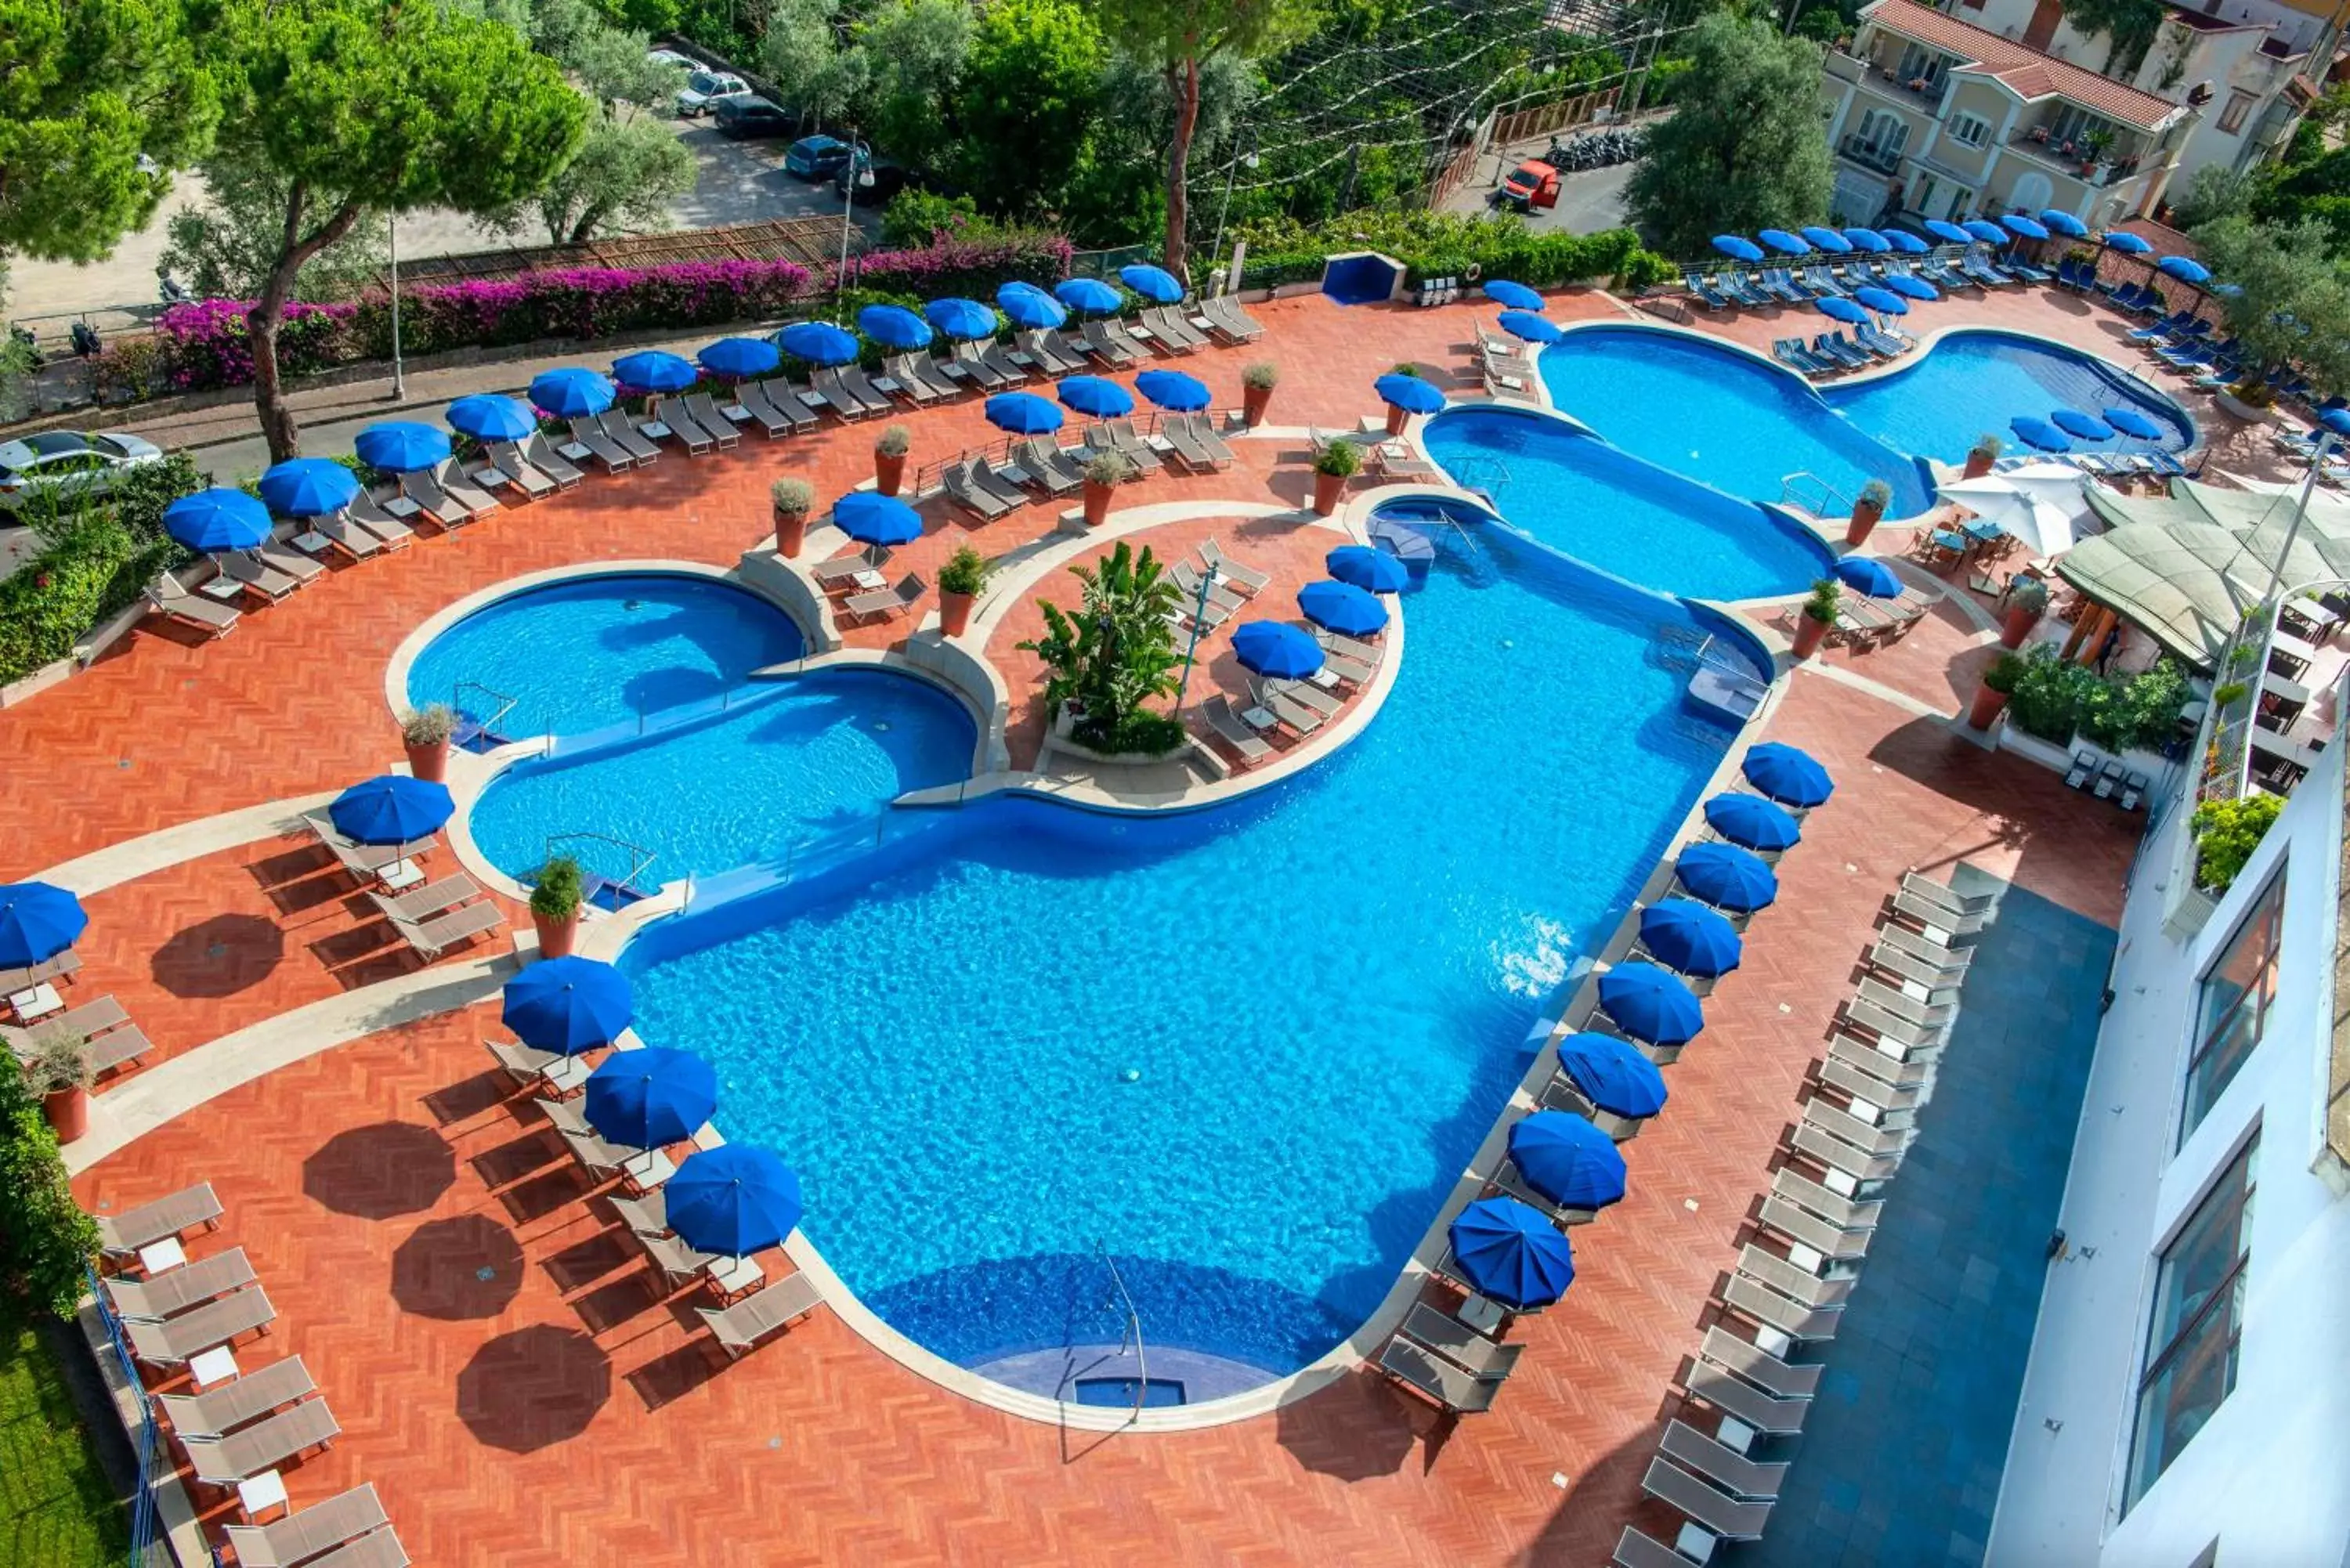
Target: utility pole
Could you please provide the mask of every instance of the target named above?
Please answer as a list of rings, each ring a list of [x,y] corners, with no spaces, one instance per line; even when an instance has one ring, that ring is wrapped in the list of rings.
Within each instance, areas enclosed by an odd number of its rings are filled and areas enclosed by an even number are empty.
[[[397,244],[397,213],[392,213],[388,221],[389,235],[392,372],[391,400],[396,402],[404,400],[405,393],[402,353]]]

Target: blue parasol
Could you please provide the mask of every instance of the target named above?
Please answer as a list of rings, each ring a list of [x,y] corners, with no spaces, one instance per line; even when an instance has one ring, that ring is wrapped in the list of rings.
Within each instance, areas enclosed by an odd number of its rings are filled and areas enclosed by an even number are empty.
[[[869,305],[859,310],[857,320],[859,331],[867,337],[887,348],[907,350],[924,348],[933,340],[933,328],[916,313],[903,306],[892,305]]]
[[[278,462],[264,472],[258,484],[262,498],[275,514],[294,517],[322,515],[343,511],[358,494],[359,488],[355,475],[341,463],[320,458],[301,458]]]
[[[850,538],[869,545],[897,546],[920,537],[924,530],[920,515],[904,502],[869,491],[858,491],[841,497],[835,506],[832,517],[836,526]]]
[[[1482,292],[1485,298],[1503,307],[1539,312],[1544,307],[1544,299],[1539,292],[1524,285],[1505,279],[1492,279],[1482,284]]]
[[[1738,261],[1749,264],[1761,263],[1764,258],[1764,252],[1752,242],[1734,234],[1713,236],[1711,243],[1715,250]]]
[[[2168,275],[2188,284],[2198,285],[2207,282],[2212,275],[2200,264],[2187,256],[2172,255],[2161,258],[2156,265],[2158,270]]]
[[[1334,580],[1324,580],[1307,584],[1297,596],[1301,612],[1315,624],[1345,636],[1362,637],[1375,633],[1386,627],[1389,618],[1388,610],[1373,594],[1358,587]]]
[[[1659,965],[1636,961],[1618,964],[1599,977],[1598,991],[1601,1006],[1624,1033],[1643,1043],[1662,1046],[1684,1044],[1704,1028],[1701,1005],[1682,980]]]
[[[1016,392],[991,396],[984,404],[984,414],[989,422],[1014,434],[1036,435],[1051,433],[1060,429],[1065,419],[1062,410],[1051,401],[1034,394]]]
[[[329,805],[328,814],[335,829],[357,843],[370,845],[400,844],[423,838],[439,830],[453,813],[453,800],[444,784],[399,774],[379,775],[346,789]]]
[[[1545,345],[1557,343],[1564,336],[1564,329],[1541,316],[1523,311],[1504,310],[1496,317],[1503,330],[1522,340]]]
[[[1895,248],[1894,242],[1876,230],[1863,227],[1855,227],[1843,230],[1844,236],[1852,246],[1864,253],[1875,254],[1887,253]]]
[[[1923,279],[1906,274],[1898,274],[1887,276],[1886,286],[1894,293],[1912,300],[1931,301],[1940,298],[1939,291],[1931,284]]]
[[[2142,440],[2162,440],[2168,433],[2162,425],[2139,410],[2129,408],[2116,407],[2101,410],[2101,416],[2105,423],[2122,434]]]
[[[2046,421],[2035,416],[2018,416],[2011,420],[2011,430],[2018,438],[2037,450],[2053,452],[2064,452],[2071,451],[2071,443],[2063,432]]]
[[[689,1156],[665,1187],[665,1218],[679,1239],[697,1251],[740,1258],[782,1243],[797,1225],[803,1210],[798,1177],[772,1151],[753,1145],[729,1144]]]
[[[2005,244],[2009,236],[2001,226],[1986,220],[1978,218],[1969,220],[1959,225],[1970,238],[1991,244]]]
[[[1586,1117],[1565,1111],[1543,1108],[1511,1124],[1507,1150],[1528,1188],[1563,1208],[1593,1211],[1621,1200],[1627,1189],[1627,1164],[1611,1137]]]
[[[1558,1044],[1558,1067],[1597,1110],[1612,1116],[1636,1119],[1655,1116],[1668,1101],[1669,1091],[1659,1070],[1629,1043],[1598,1033],[1576,1033],[1563,1037]]]
[[[1786,255],[1796,256],[1812,254],[1813,246],[1795,234],[1778,229],[1767,229],[1760,232],[1758,238],[1765,245]]]
[[[1172,411],[1194,411],[1206,409],[1212,400],[1207,386],[1196,378],[1179,371],[1156,369],[1144,371],[1136,377],[1135,387],[1141,396],[1157,407]]]
[[[1834,784],[1824,768],[1811,755],[1794,746],[1775,742],[1756,745],[1747,753],[1741,770],[1751,785],[1773,801],[1795,810],[1808,809],[1824,804],[1833,794]]]
[[[269,538],[273,522],[264,503],[240,490],[214,486],[172,501],[163,511],[162,523],[171,538],[191,549],[201,551],[253,549]]]
[[[2152,253],[2153,245],[2141,237],[2126,232],[2109,231],[2102,238],[2102,243],[2108,248],[2134,255],[2144,255]]]
[[[2083,222],[2070,213],[2058,209],[2046,209],[2039,214],[2040,222],[2054,233],[2070,238],[2081,238],[2088,236],[2089,229]]]
[[[762,339],[735,336],[719,339],[703,348],[696,357],[701,367],[709,373],[736,380],[770,374],[779,367],[780,357],[776,345]]]
[[[1856,247],[1838,230],[1822,225],[1805,226],[1801,232],[1802,237],[1810,243],[1813,247],[1830,254],[1845,254],[1852,253]]]
[[[1856,302],[1871,309],[1895,316],[1907,316],[1908,309],[1908,301],[1898,294],[1876,286],[1865,286],[1855,290],[1854,297]]]
[[[923,309],[924,318],[937,330],[951,338],[974,339],[992,337],[999,327],[996,314],[991,307],[967,298],[950,296],[928,301]]]
[[[2046,240],[2052,237],[2050,229],[2034,218],[2022,213],[2010,213],[2002,216],[2000,222],[2005,229],[2023,238],[2033,240]]]
[[[353,447],[360,460],[374,468],[391,472],[405,472],[432,468],[449,458],[452,450],[449,435],[442,430],[416,421],[396,421],[374,423],[359,431]]]
[[[453,429],[478,441],[516,441],[532,434],[537,430],[537,421],[528,406],[512,398],[494,394],[474,394],[459,398],[449,406],[444,417]]]
[[[1182,299],[1186,291],[1182,283],[1167,271],[1156,265],[1138,264],[1119,268],[1119,277],[1128,288],[1156,303],[1171,304]]]
[[[1243,623],[1232,633],[1232,644],[1236,657],[1244,668],[1259,675],[1278,679],[1306,679],[1319,670],[1324,665],[1324,651],[1312,637],[1295,626],[1282,622],[1257,620]]]
[[[1727,919],[1717,910],[1692,899],[1668,898],[1642,910],[1639,924],[1640,943],[1659,961],[1679,973],[1704,978],[1718,977],[1738,968],[1742,957],[1742,941]]]
[[[2049,416],[2049,421],[2066,434],[2085,441],[2100,441],[2114,439],[2116,432],[2112,427],[2094,415],[2069,408],[2054,410]]]
[[[1897,597],[1904,591],[1901,581],[1884,562],[1872,557],[1854,556],[1839,559],[1833,567],[1835,576],[1845,585],[1872,597]]]
[[[586,368],[563,368],[540,373],[531,382],[526,395],[532,405],[559,418],[577,418],[596,415],[611,407],[616,396],[612,382],[601,373]]]
[[[527,1046],[571,1055],[612,1044],[633,1020],[632,991],[627,977],[610,963],[567,955],[535,962],[507,981],[503,991],[501,1022]]]
[[[1033,329],[1049,329],[1060,327],[1067,319],[1067,309],[1053,296],[1032,284],[1015,281],[1001,286],[996,296],[996,304],[1016,326]]]
[[[776,342],[782,351],[815,366],[828,367],[851,363],[859,357],[860,348],[855,337],[840,327],[827,322],[805,321],[785,326],[776,336]]]
[[[1834,296],[1818,297],[1813,303],[1818,311],[1840,322],[1856,325],[1866,324],[1869,318],[1865,309],[1850,299]]]
[[[1056,299],[1071,309],[1086,314],[1113,313],[1122,308],[1124,301],[1118,291],[1105,282],[1097,279],[1078,277],[1067,279],[1055,286],[1053,292]]]
[[[46,882],[31,881],[0,886],[0,967],[21,968],[44,962],[72,945],[88,927],[87,916],[73,893]]]
[[[1712,796],[1704,804],[1703,814],[1708,826],[1723,839],[1752,851],[1780,854],[1800,843],[1801,828],[1795,818],[1783,808],[1758,795],[1735,790]]]
[[[1505,1306],[1525,1311],[1558,1301],[1574,1280],[1575,1269],[1571,1247],[1566,1238],[1541,1213],[1515,1199],[1496,1196],[1471,1203],[1452,1221],[1448,1232],[1455,1265],[1463,1282]]]
[[[1398,556],[1371,545],[1351,545],[1333,548],[1326,557],[1326,569],[1333,578],[1375,593],[1398,593],[1409,584],[1409,571]]]
[[[1945,220],[1927,220],[1923,226],[1937,238],[1951,243],[1964,244],[1971,243],[1975,237],[1966,228]]]
[[[1055,394],[1064,405],[1083,415],[1094,418],[1120,418],[1131,413],[1136,406],[1133,397],[1123,386],[1102,378],[1091,376],[1076,376],[1064,379],[1055,387]]]
[[[1374,390],[1384,402],[1416,415],[1431,414],[1444,408],[1447,402],[1440,390],[1420,377],[1400,373],[1388,373],[1375,379]]]
[[[1922,239],[1905,230],[1890,229],[1881,232],[1895,253],[1908,255],[1924,254],[1932,248]]]
[[[1769,866],[1750,851],[1727,843],[1702,842],[1688,846],[1677,856],[1676,871],[1680,885],[1695,897],[1714,907],[1735,913],[1747,913],[1770,906],[1778,895],[1777,878]]]
[[[694,366],[679,356],[662,351],[646,350],[625,356],[613,363],[613,378],[621,385],[644,393],[665,393],[681,390],[698,381],[699,374]]]
[[[601,1138],[639,1148],[654,1148],[688,1140],[706,1122],[717,1105],[717,1078],[710,1063],[689,1052],[663,1046],[612,1053],[590,1075],[586,1087],[584,1109],[588,1120]]]

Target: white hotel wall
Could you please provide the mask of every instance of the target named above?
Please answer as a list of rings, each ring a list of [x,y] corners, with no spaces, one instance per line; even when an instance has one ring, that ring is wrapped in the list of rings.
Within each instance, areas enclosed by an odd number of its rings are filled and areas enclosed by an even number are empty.
[[[2324,1138],[2346,745],[2334,745],[2294,795],[2213,919],[2191,944],[2172,942],[2160,929],[2168,842],[2151,843],[2140,857],[2125,911],[2108,1011],[2084,1101],[2062,1217],[2071,1252],[2051,1267],[1986,1559],[1992,1568],[2189,1568],[2216,1540],[2219,1568],[2338,1568],[2350,1560],[2350,1200]],[[2126,1518],[2119,1513],[2157,1253],[2255,1127],[2261,1129],[2238,1377],[2234,1391]],[[2263,1042],[2174,1158],[2199,976],[2282,859],[2290,860],[2276,1001]],[[2184,811],[2174,811],[2164,834],[2184,831]]]

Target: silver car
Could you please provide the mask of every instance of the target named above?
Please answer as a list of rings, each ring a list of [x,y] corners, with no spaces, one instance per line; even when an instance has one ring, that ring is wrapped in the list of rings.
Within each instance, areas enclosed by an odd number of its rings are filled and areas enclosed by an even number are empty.
[[[689,74],[685,86],[675,94],[676,109],[681,117],[691,118],[710,113],[715,99],[746,92],[748,88],[740,77],[728,73],[697,69]]]
[[[0,444],[0,510],[20,511],[35,500],[52,499],[58,504],[76,505],[103,496],[111,489],[119,474],[130,468],[161,461],[164,454],[155,444],[124,432],[48,431]]]

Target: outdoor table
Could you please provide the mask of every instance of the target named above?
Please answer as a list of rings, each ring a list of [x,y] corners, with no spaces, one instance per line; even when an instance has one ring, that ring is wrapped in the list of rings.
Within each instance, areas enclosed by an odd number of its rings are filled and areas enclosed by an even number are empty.
[[[1278,723],[1278,718],[1272,711],[1261,706],[1252,706],[1240,711],[1239,717],[1253,729],[1263,731],[1274,729]]]
[[[377,874],[381,886],[388,893],[398,894],[420,886],[425,879],[425,873],[413,862],[403,857],[380,868]]]
[[[723,1300],[730,1300],[763,1284],[765,1279],[764,1268],[754,1257],[714,1259],[704,1266],[705,1272]]]
[[[704,1121],[695,1131],[690,1140],[696,1150],[705,1150],[724,1146],[726,1140],[712,1122]]]
[[[888,395],[898,395],[905,390],[903,385],[895,379],[888,376],[877,376],[871,379],[870,384],[877,389]]]
[[[1490,1336],[1499,1329],[1507,1316],[1507,1310],[1499,1303],[1472,1290],[1454,1314],[1458,1320],[1481,1334]]]
[[[63,1009],[62,1000],[53,984],[44,981],[9,995],[7,1001],[22,1023],[29,1023]]]
[[[587,462],[594,456],[592,450],[577,441],[559,445],[555,449],[557,454],[574,462]]]
[[[1024,350],[1014,349],[1008,352],[1007,358],[1016,365],[1034,369],[1036,363],[1033,357]]]
[[[972,374],[969,365],[958,359],[946,359],[934,361],[934,367],[951,379],[967,379]]]
[[[1024,485],[1030,483],[1033,477],[1023,468],[1015,464],[1006,463],[996,468],[994,472],[997,475],[1015,484]]]
[[[739,424],[749,421],[752,417],[750,410],[742,403],[731,403],[721,408],[720,412],[731,421]]]
[[[622,1172],[639,1191],[648,1191],[660,1186],[676,1173],[676,1168],[664,1150],[650,1148],[623,1163]]]
[[[853,574],[849,580],[854,587],[867,590],[877,590],[888,586],[883,574],[871,569],[865,569]]]
[[[385,512],[396,518],[404,519],[418,514],[421,509],[419,504],[406,495],[394,497],[380,504]],[[584,449],[581,455],[586,455]]]
[[[213,577],[201,585],[198,591],[219,602],[232,602],[242,597],[243,584],[224,575]]]
[[[477,483],[492,485],[512,486],[516,483],[514,477],[498,466],[487,465],[476,472],[473,477]]]
[[[317,556],[330,547],[331,542],[327,536],[314,529],[307,529],[290,537],[290,543],[307,554]]]
[[[639,422],[638,428],[639,431],[649,440],[656,441],[669,437],[672,434],[671,428],[664,422],[655,420]]]
[[[2304,598],[2287,602],[2280,607],[2279,625],[2289,633],[2316,645],[2322,645],[2333,635],[2342,618],[2335,611],[2317,601]]]
[[[182,1266],[186,1261],[183,1249],[176,1238],[167,1238],[139,1251],[138,1255],[143,1277],[151,1277],[161,1272]]]
[[[240,1375],[240,1368],[230,1347],[224,1345],[206,1350],[189,1359],[188,1366],[195,1387],[200,1391],[236,1377]]]
[[[290,1504],[280,1471],[269,1469],[237,1483],[236,1489],[241,1508],[248,1523],[256,1524],[263,1522],[260,1515],[274,1511],[286,1511]]]
[[[1307,680],[1315,687],[1325,691],[1336,692],[1341,680],[1335,671],[1326,667],[1315,670]]]
[[[539,1074],[542,1082],[556,1092],[558,1098],[584,1087],[593,1070],[581,1056],[567,1056],[547,1065]]]

